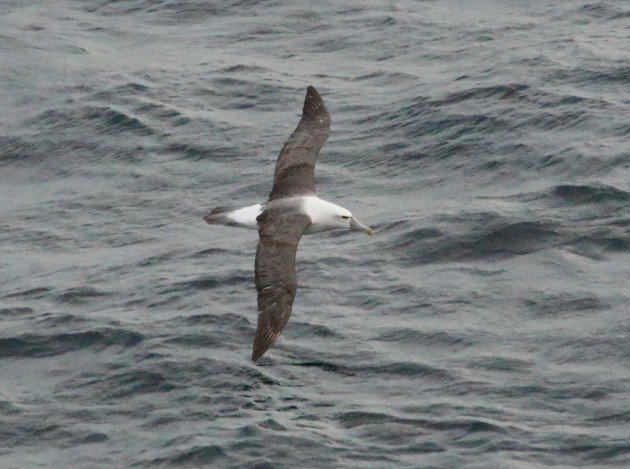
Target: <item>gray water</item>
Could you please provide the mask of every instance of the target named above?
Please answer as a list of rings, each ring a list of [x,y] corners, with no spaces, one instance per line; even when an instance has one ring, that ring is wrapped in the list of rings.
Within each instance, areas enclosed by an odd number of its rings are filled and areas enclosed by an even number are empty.
[[[257,0],[230,2],[158,0],[26,2],[0,2],[0,464],[1,468],[168,466],[257,467],[558,467],[630,466],[630,42],[630,4],[620,1],[474,2],[272,2]],[[302,238],[298,252],[299,287],[292,318],[275,345],[257,365],[249,360],[257,315],[253,271],[257,232],[203,224],[202,216],[217,205],[251,205],[267,198],[278,151],[298,121],[306,86],[312,84],[321,92],[333,117],[332,130],[317,167],[319,195],[349,209],[379,232],[376,237],[336,232]]]

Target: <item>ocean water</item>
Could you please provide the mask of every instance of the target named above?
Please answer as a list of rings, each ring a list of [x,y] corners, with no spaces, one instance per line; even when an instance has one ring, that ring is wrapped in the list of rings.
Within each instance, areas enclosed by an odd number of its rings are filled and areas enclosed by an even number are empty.
[[[474,1],[320,2],[131,0],[4,1],[0,3],[0,467],[274,467],[447,468],[628,467],[630,460],[630,4],[616,0],[527,2]],[[375,237],[339,231],[303,238],[298,253],[299,288],[291,319],[277,343],[258,364],[249,360],[257,315],[253,271],[257,232],[205,225],[201,217],[216,205],[251,205],[267,198],[278,151],[299,120],[305,89],[310,83],[322,93],[332,116],[331,135],[320,156],[317,171],[319,195],[348,208],[379,232]]]

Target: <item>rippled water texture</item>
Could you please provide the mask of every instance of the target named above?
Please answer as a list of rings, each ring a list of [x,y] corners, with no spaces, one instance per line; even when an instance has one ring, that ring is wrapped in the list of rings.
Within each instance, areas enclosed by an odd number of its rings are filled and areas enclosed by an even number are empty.
[[[25,2],[8,0],[0,6],[0,467],[115,467],[165,465],[229,467],[518,467],[630,466],[630,93],[629,5],[623,1],[505,2],[305,2],[291,5],[256,0],[232,2],[158,0]],[[277,152],[298,121],[305,89],[311,83],[322,93],[333,117],[332,133],[317,166],[319,194],[348,208],[380,232],[374,237],[338,232],[303,238],[298,253],[299,289],[292,318],[278,342],[258,365],[249,361],[257,311],[253,273],[256,232],[205,225],[200,217],[216,205],[249,205],[267,198]]]

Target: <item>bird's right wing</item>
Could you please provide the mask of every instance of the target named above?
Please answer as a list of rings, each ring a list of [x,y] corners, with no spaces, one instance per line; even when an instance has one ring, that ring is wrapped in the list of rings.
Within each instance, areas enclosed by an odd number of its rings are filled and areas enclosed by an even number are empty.
[[[255,360],[263,355],[275,341],[283,329],[290,317],[297,287],[295,260],[297,246],[304,231],[310,223],[310,219],[307,215],[296,213],[285,215],[279,210],[268,209],[258,217],[260,239],[257,248],[255,264],[255,280],[258,293],[258,324],[253,346],[252,360]]]

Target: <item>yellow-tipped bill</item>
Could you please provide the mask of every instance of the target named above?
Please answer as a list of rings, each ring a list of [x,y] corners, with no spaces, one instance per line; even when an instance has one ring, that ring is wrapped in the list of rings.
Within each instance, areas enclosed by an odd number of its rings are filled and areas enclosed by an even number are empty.
[[[353,230],[357,231],[361,231],[371,236],[375,234],[374,230],[371,228],[363,224],[353,217],[350,222],[350,229]]]

